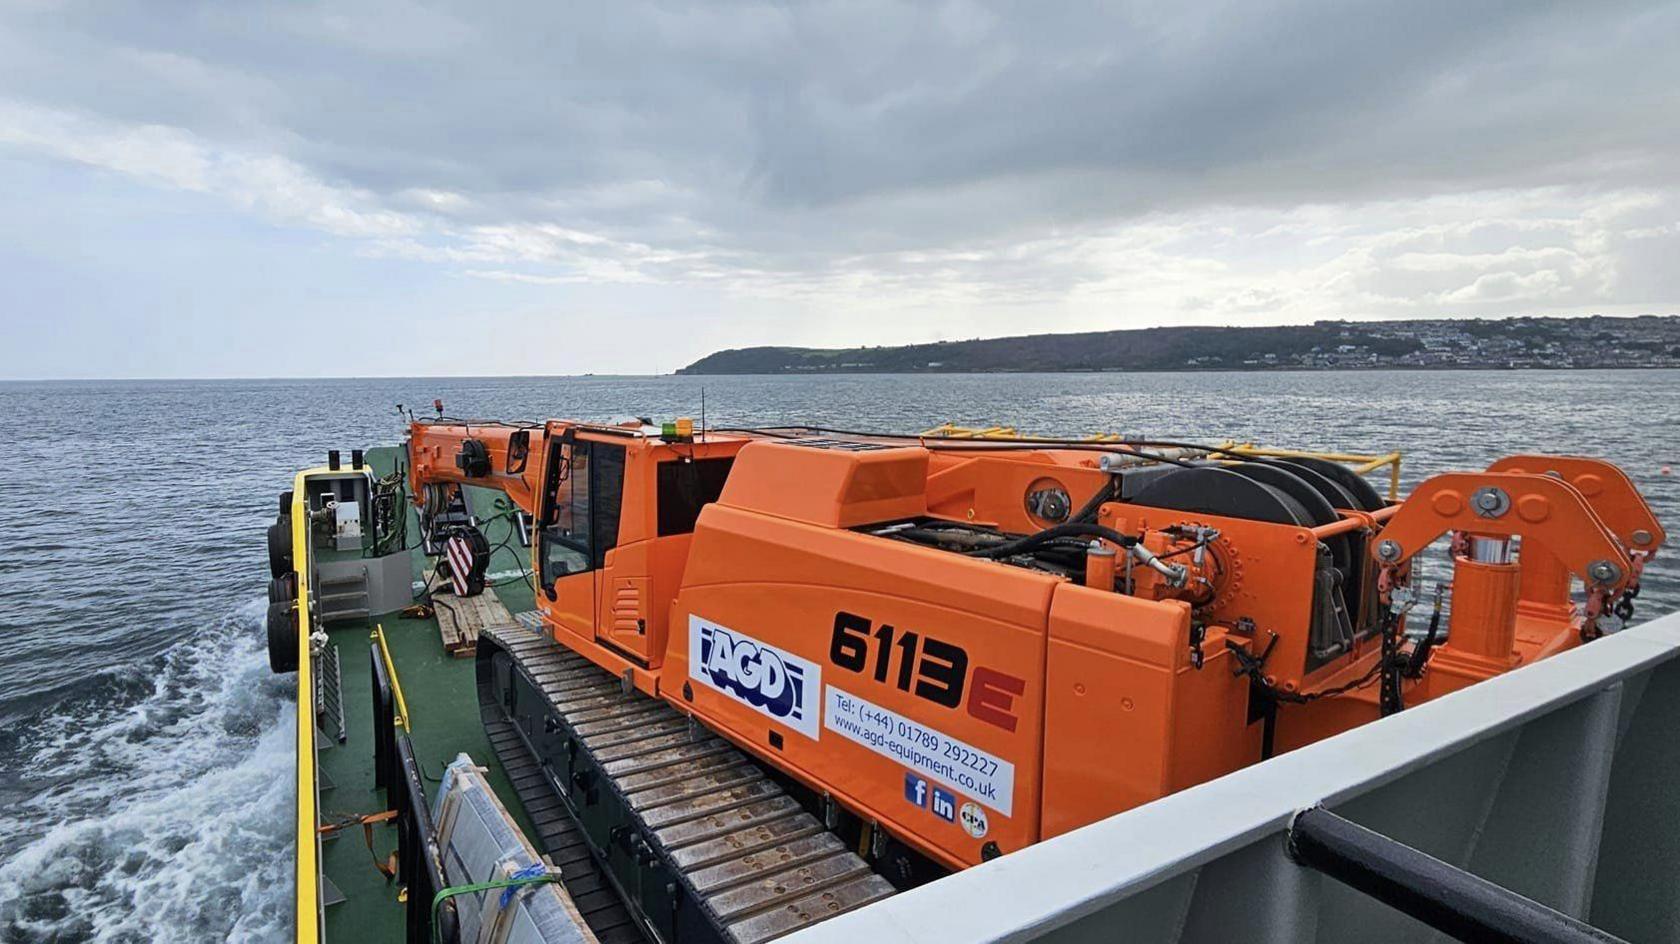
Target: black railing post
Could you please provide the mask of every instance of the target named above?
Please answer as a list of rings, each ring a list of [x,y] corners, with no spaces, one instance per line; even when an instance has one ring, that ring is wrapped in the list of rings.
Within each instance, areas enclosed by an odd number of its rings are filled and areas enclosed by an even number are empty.
[[[1461,941],[1521,944],[1626,944],[1615,936],[1350,821],[1321,807],[1298,812],[1289,827],[1287,852],[1296,862],[1314,869]]]
[[[435,939],[432,930],[433,919],[432,901],[438,891],[445,887],[435,840],[435,829],[427,802],[419,765],[414,756],[412,743],[406,734],[395,737],[395,751],[402,779],[391,791],[402,795],[395,799],[399,829],[399,876],[407,887],[408,939],[412,944],[432,944],[433,940],[452,943],[459,937],[454,900],[449,898],[439,906],[435,916],[438,926]]]
[[[406,916],[407,940],[412,944],[458,944],[458,924],[454,900],[443,901],[436,914],[437,932],[434,937],[432,902],[438,891],[445,887],[436,840],[421,773],[409,735],[398,731],[393,690],[378,642],[370,646],[371,661],[375,768],[375,786],[385,790],[387,806],[396,812],[395,824],[398,836],[397,879],[407,890]]]
[[[370,645],[372,683],[373,733],[375,787],[389,790],[393,783],[392,770],[394,759],[395,716],[394,699],[379,645],[376,641]]]

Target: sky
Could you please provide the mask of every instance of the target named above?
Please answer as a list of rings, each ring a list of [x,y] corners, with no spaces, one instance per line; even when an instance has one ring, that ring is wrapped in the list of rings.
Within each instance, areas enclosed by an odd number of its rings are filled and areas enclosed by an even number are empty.
[[[1181,324],[1272,324],[1344,319],[1680,312],[1680,4],[1628,2],[839,3],[263,2],[9,0],[0,6],[0,378],[666,373],[719,348],[765,345],[842,346]]]

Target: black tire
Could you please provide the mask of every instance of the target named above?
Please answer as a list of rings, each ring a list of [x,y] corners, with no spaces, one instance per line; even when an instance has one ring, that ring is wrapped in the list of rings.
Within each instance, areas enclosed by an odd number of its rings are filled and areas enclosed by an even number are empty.
[[[295,602],[298,594],[298,579],[295,571],[290,571],[278,577],[274,578],[268,586],[268,598],[270,603],[286,602],[288,603]]]
[[[282,601],[271,604],[268,610],[266,622],[269,660],[272,672],[280,674],[298,671],[298,614],[294,603]]]
[[[268,554],[272,577],[277,578],[294,569],[292,558],[292,532],[290,516],[281,516],[267,531]]]
[[[278,515],[283,517],[289,516],[293,502],[294,494],[293,490],[286,490],[279,493],[279,502]]]

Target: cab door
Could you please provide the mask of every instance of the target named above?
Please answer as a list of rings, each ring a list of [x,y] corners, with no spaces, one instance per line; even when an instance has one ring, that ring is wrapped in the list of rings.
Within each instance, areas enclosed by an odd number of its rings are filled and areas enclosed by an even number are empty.
[[[605,548],[597,578],[597,616],[594,635],[600,643],[643,666],[648,665],[649,654],[648,620],[651,588],[649,558],[653,543],[633,534],[627,544],[619,540],[627,475],[625,449],[617,444],[597,443],[594,459],[596,480],[595,507],[598,543]],[[639,452],[637,459],[646,463],[646,452]]]
[[[623,486],[624,448],[621,444],[562,438],[552,445],[545,472],[537,552],[540,580],[552,620],[563,630],[588,642],[596,637],[597,601],[601,593],[600,572],[606,553],[616,545]]]

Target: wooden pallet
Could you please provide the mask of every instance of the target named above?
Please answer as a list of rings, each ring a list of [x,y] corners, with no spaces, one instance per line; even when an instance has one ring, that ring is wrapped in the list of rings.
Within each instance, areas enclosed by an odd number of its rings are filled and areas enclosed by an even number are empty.
[[[458,597],[451,593],[440,591],[433,594],[432,602],[444,649],[458,659],[475,656],[479,634],[485,627],[512,623],[514,618],[498,599],[493,589],[486,587],[482,593],[469,597]]]

